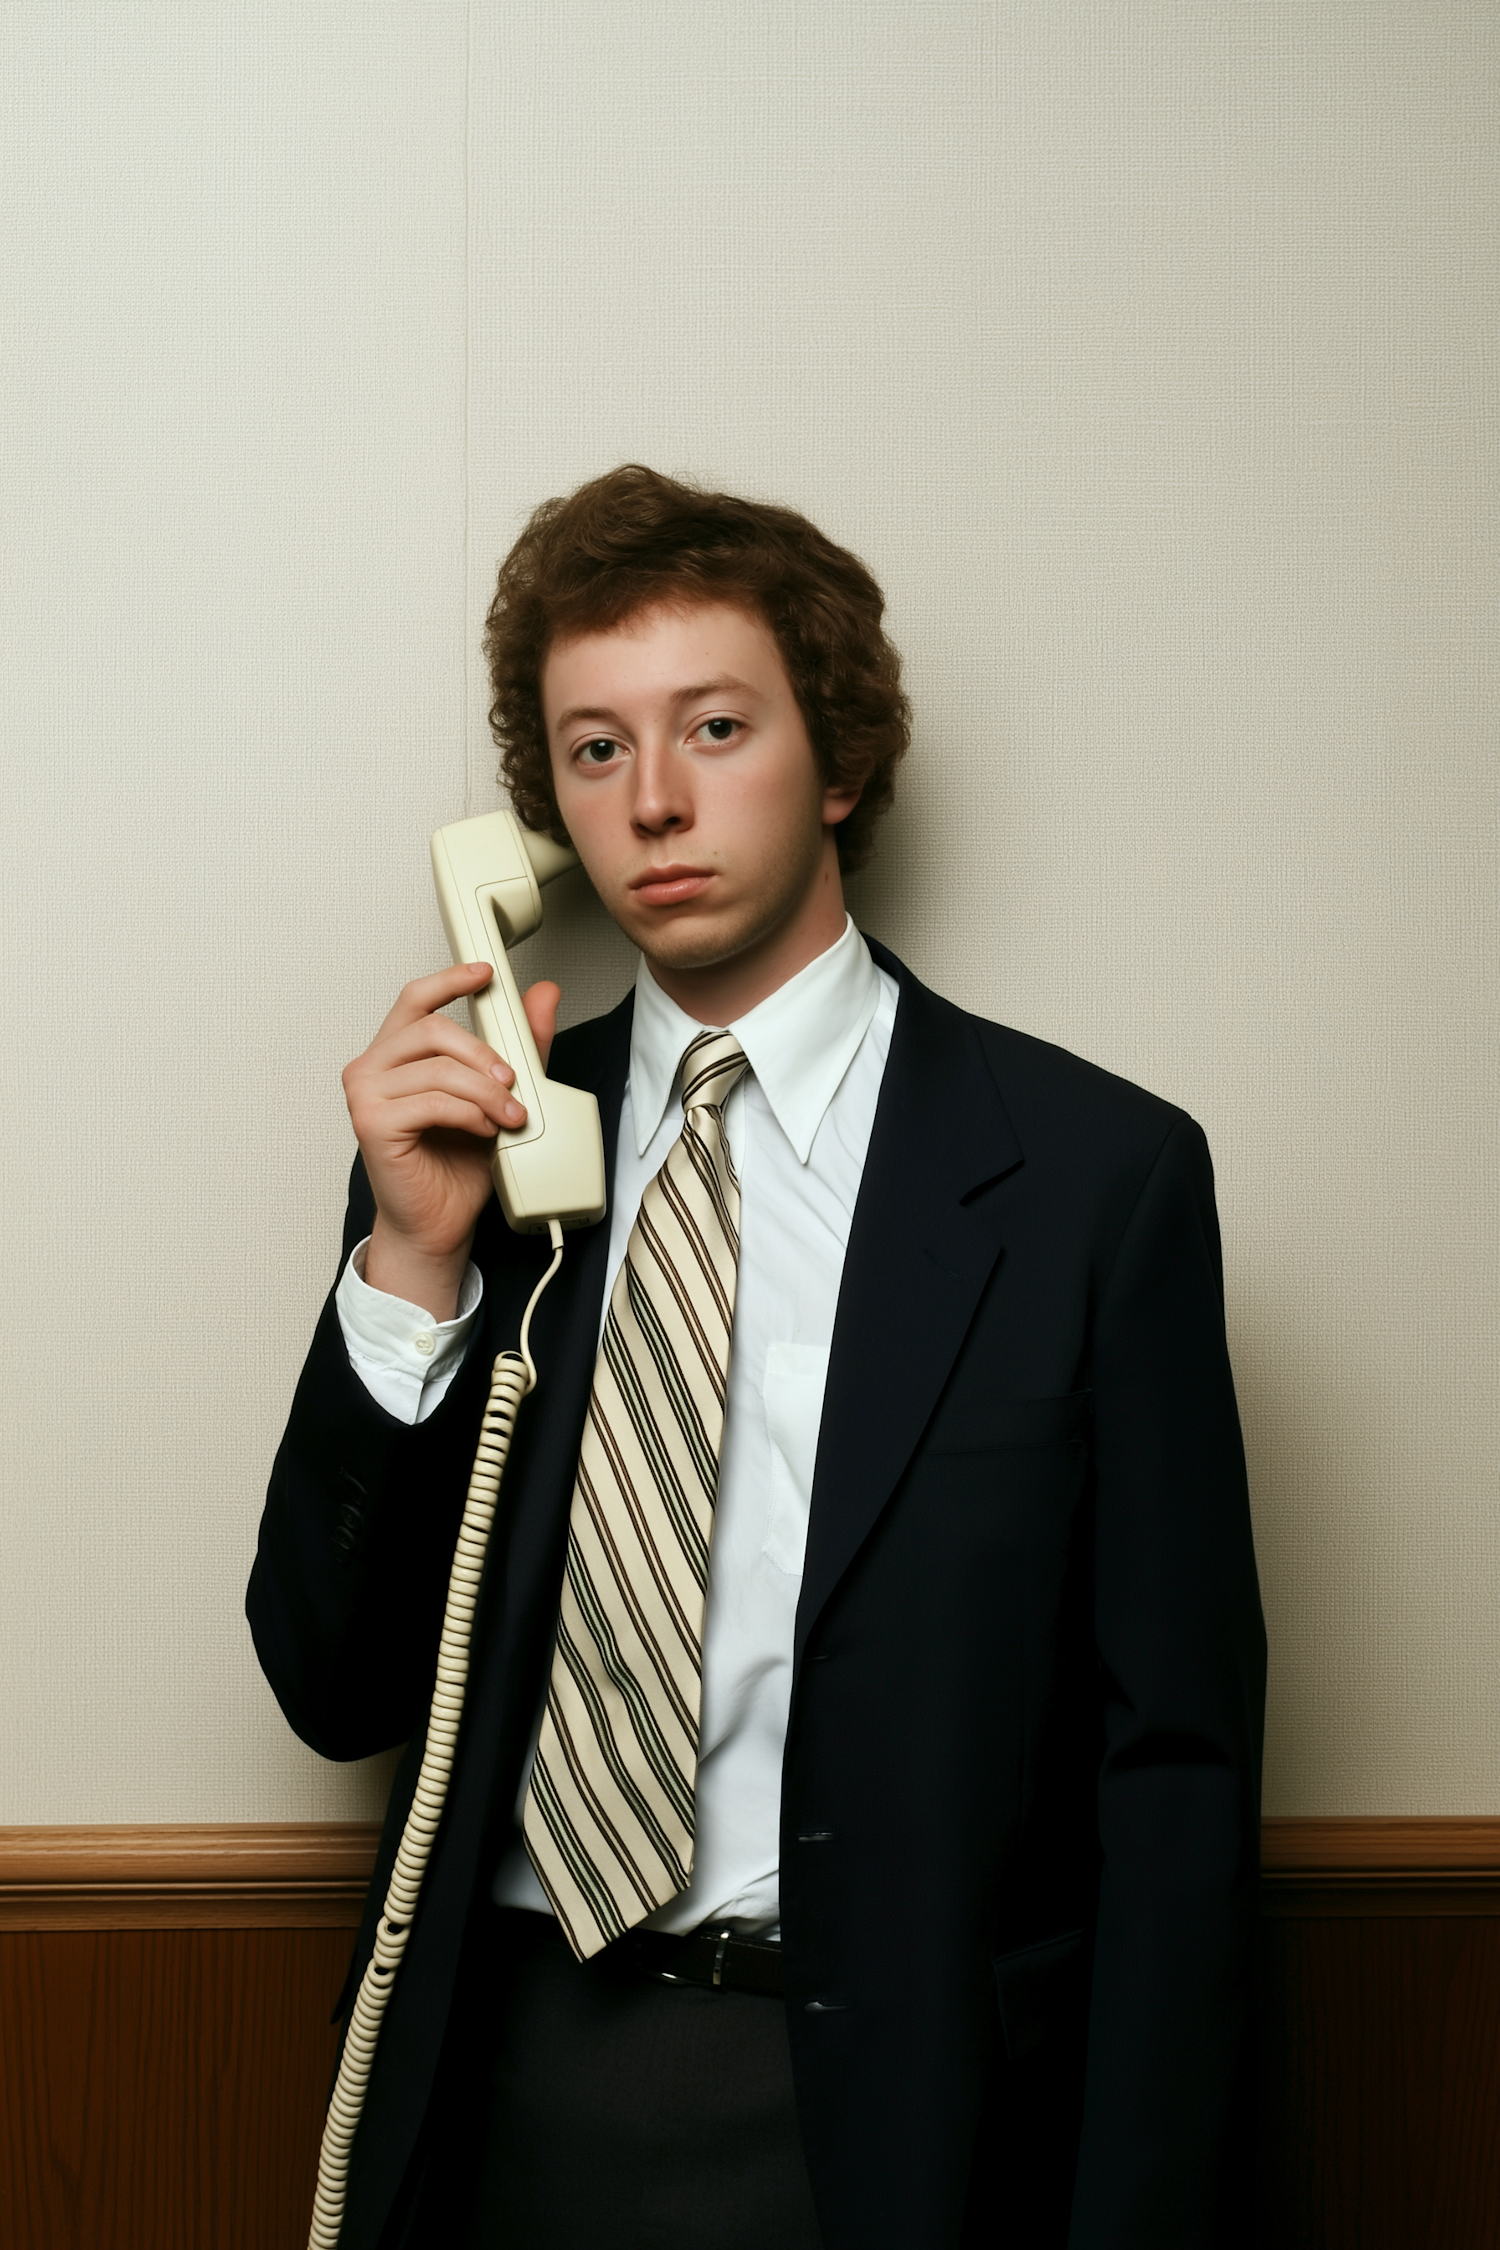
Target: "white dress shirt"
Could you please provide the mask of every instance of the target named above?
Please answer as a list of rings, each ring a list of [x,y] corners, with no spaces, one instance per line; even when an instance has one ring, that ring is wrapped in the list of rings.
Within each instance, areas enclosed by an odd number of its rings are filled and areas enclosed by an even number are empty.
[[[849,920],[839,941],[733,1026],[751,1067],[726,1104],[725,1126],[741,1183],[741,1243],[729,1378],[705,1615],[695,1856],[690,1886],[651,1918],[651,1926],[681,1932],[708,1921],[766,1935],[777,1933],[781,1767],[789,1708],[794,1630],[823,1397],[843,1262],[894,1022],[897,992]],[[363,1282],[363,1244],[350,1256],[336,1298],[351,1362],[379,1403],[408,1424],[432,1413],[457,1371],[480,1303],[480,1276],[469,1267],[455,1320],[443,1323]],[[643,960],[637,978],[630,1060],[614,1169],[608,1270],[599,1329],[644,1190],[681,1131],[680,1061],[702,1028],[661,991]],[[493,1893],[500,1904],[551,1911],[519,1836],[500,1867]],[[545,1411],[546,1368],[529,1412]],[[517,1801],[518,1826],[531,1766],[528,1755]]]

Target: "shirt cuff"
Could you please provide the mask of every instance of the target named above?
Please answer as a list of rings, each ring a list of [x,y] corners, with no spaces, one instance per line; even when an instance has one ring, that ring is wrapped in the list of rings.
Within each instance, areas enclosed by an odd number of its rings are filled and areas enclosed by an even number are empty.
[[[349,1361],[372,1397],[396,1419],[410,1426],[426,1420],[438,1408],[462,1362],[483,1296],[482,1276],[471,1260],[464,1274],[455,1318],[437,1323],[426,1310],[368,1285],[363,1276],[369,1240],[367,1236],[351,1253],[337,1287],[335,1302]]]

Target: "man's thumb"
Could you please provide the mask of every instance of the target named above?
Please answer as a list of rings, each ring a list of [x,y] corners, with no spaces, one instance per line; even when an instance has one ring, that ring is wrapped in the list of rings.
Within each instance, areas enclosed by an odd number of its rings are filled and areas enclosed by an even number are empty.
[[[545,1070],[556,1028],[556,1021],[561,995],[560,986],[549,980],[544,980],[530,986],[522,997],[522,1003]]]

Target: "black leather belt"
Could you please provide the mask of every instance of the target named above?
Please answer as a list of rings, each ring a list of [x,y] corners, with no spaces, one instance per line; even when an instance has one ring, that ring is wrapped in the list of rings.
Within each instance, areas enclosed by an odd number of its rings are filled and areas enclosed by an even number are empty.
[[[780,1998],[784,1992],[781,1946],[739,1936],[729,1931],[709,1928],[683,1935],[637,1930],[620,1941],[622,1950],[629,1949],[643,1972],[659,1981],[749,1992]]]

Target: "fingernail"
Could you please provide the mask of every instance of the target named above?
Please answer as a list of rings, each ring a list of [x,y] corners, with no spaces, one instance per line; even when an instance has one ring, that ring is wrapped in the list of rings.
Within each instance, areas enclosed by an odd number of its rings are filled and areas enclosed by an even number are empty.
[[[524,1108],[518,1102],[512,1101],[505,1105],[503,1113],[505,1124],[515,1126],[523,1122],[526,1114]]]
[[[502,1086],[509,1086],[514,1083],[515,1073],[508,1065],[498,1064],[491,1067],[491,1073]]]

